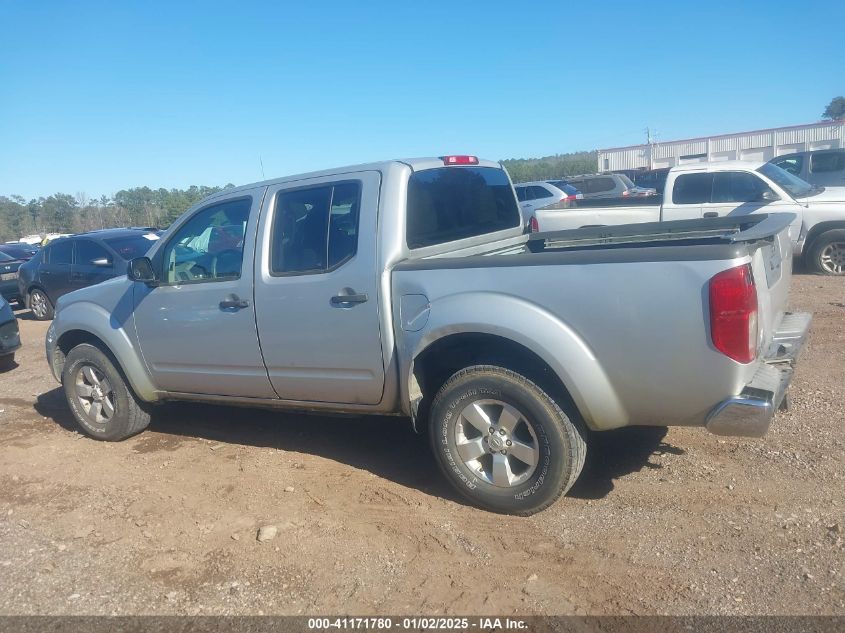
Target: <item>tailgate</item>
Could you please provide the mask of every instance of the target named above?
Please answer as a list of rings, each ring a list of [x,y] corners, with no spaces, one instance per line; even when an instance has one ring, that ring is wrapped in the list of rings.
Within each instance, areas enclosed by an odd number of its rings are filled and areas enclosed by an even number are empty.
[[[756,241],[759,247],[752,252],[752,267],[757,289],[759,310],[758,315],[762,341],[761,351],[768,357],[768,351],[781,327],[787,311],[792,272],[792,250],[789,232],[793,214],[779,214],[769,216],[771,223],[766,226],[766,222],[761,223],[749,231],[741,232],[736,235],[734,241]]]

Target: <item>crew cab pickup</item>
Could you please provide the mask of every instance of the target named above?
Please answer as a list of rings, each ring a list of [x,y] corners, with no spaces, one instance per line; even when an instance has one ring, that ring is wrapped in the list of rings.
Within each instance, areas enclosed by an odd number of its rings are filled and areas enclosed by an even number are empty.
[[[584,201],[569,209],[540,209],[535,214],[532,229],[540,231],[558,230],[591,226],[744,215],[758,213],[793,213],[796,217],[790,232],[794,255],[803,257],[805,264],[815,272],[831,275],[845,275],[845,188],[825,188],[813,185],[770,163],[746,161],[725,161],[677,166],[669,171],[661,204],[646,200],[644,204],[632,204],[630,200],[621,205]]]
[[[469,500],[493,511],[528,514],[547,507],[574,483],[584,464],[588,433],[635,425],[689,425],[728,435],[763,436],[784,397],[811,316],[786,313],[792,261],[788,233],[792,215],[763,215],[526,235],[513,187],[502,165],[466,155],[382,162],[272,180],[218,192],[183,214],[144,257],[130,261],[127,275],[62,296],[46,338],[47,360],[82,431],[101,440],[121,440],[145,429],[156,403],[183,400],[341,413],[403,415],[420,431],[427,429],[436,459],[447,479]]]

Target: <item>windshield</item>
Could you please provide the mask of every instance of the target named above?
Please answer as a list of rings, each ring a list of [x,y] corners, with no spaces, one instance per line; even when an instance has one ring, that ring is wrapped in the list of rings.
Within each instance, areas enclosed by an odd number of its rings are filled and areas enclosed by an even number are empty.
[[[128,261],[145,255],[159,237],[154,233],[140,235],[127,237],[106,239],[104,240],[119,256]]]
[[[767,163],[760,167],[757,171],[770,179],[789,193],[794,198],[808,197],[822,190],[796,176],[775,165]]]
[[[0,252],[0,262],[5,262],[14,261],[15,259],[6,254],[1,251]]]
[[[619,174],[619,176],[622,181],[628,188],[633,188],[637,186],[631,181],[629,177],[623,174]]]

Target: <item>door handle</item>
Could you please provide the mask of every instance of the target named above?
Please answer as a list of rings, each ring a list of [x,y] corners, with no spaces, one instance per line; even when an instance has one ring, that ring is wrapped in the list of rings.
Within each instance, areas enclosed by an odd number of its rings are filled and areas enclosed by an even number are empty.
[[[250,303],[248,300],[241,300],[236,294],[231,294],[224,299],[225,300],[220,301],[219,306],[222,309],[241,309],[249,307]]]
[[[350,307],[356,304],[360,304],[368,301],[368,295],[364,293],[362,294],[339,294],[331,297],[330,302],[333,307]]]
[[[711,212],[705,212],[703,215],[703,217],[708,218],[714,217],[718,217],[720,215],[716,212]]]

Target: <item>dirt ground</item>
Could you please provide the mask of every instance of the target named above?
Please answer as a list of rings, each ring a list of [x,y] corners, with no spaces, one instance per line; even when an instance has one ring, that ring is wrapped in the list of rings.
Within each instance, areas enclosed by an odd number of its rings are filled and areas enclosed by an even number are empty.
[[[791,389],[792,410],[780,414],[766,439],[758,440],[719,438],[699,429],[633,429],[593,436],[588,467],[571,494],[545,512],[526,519],[494,515],[462,504],[439,476],[425,441],[402,419],[319,417],[196,405],[173,405],[159,410],[147,432],[121,443],[98,443],[77,433],[63,396],[44,362],[43,340],[47,325],[18,312],[25,347],[18,354],[19,366],[0,376],[0,613],[8,614],[619,614],[845,614],[845,280],[799,275],[794,280],[792,306],[815,313],[814,325]],[[258,543],[256,533],[265,524],[279,528],[275,539]]]

